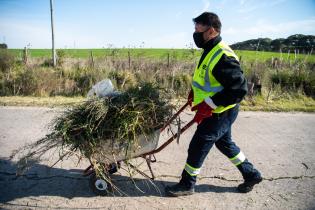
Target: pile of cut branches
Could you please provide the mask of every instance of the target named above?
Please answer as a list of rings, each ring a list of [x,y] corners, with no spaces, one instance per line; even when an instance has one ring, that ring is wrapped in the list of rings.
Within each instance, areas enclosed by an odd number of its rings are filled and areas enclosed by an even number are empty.
[[[157,130],[161,128],[171,116],[174,107],[170,103],[170,98],[167,92],[150,83],[144,83],[137,87],[132,87],[125,91],[113,97],[95,98],[90,99],[85,102],[65,111],[52,122],[52,132],[43,138],[16,151],[12,154],[11,158],[19,157],[18,165],[21,171],[27,169],[31,163],[40,161],[44,154],[48,151],[55,148],[59,148],[59,160],[72,155],[77,154],[91,160],[96,154],[100,152],[99,148],[107,149],[106,154],[115,153],[115,149],[119,148],[119,152],[123,151],[126,159],[130,157],[130,148],[140,148],[139,141],[140,136],[144,137],[149,143],[152,140],[148,137]],[[107,145],[107,147],[101,146],[99,145]]]

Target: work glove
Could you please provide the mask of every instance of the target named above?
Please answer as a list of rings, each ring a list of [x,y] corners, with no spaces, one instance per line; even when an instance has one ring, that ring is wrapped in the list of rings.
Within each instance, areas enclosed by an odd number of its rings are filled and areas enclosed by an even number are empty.
[[[193,90],[191,89],[188,96],[187,101],[188,102],[190,106],[192,106],[193,98],[194,97]]]
[[[200,124],[203,120],[204,119],[212,116],[212,111],[217,107],[213,102],[210,97],[209,97],[204,100],[204,101],[193,107],[192,108],[191,110],[193,111],[197,111],[197,112],[194,118],[194,121],[198,123],[196,124]]]

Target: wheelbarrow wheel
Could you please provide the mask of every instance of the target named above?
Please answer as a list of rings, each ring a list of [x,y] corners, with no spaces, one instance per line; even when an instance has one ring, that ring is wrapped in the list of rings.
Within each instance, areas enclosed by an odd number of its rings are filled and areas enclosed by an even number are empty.
[[[104,196],[108,195],[108,193],[112,191],[112,187],[110,183],[107,181],[101,178],[97,177],[95,173],[93,173],[90,178],[90,186],[95,194],[102,196]]]

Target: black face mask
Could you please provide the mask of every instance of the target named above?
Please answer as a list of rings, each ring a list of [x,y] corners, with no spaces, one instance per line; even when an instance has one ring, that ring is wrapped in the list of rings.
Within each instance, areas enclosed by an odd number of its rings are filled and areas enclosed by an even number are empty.
[[[195,43],[198,48],[202,48],[203,45],[205,41],[203,38],[203,32],[194,32],[193,34],[193,38]]]
[[[194,32],[193,34],[193,38],[195,43],[198,48],[202,48],[204,46],[205,42],[204,38],[203,37],[203,33],[207,31],[208,29],[202,32]]]

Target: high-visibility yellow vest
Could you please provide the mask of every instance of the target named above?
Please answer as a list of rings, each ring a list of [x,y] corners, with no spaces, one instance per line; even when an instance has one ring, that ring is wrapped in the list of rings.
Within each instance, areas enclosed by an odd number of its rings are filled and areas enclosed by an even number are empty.
[[[194,106],[202,102],[205,98],[210,97],[214,95],[224,89],[222,85],[216,80],[212,73],[212,71],[222,56],[224,54],[230,57],[234,57],[237,61],[238,58],[231,48],[228,45],[221,41],[208,53],[198,68],[198,66],[196,67],[193,78],[192,87],[194,95],[193,104]],[[218,106],[212,113],[221,113],[233,107],[237,104],[232,104],[227,106]]]

